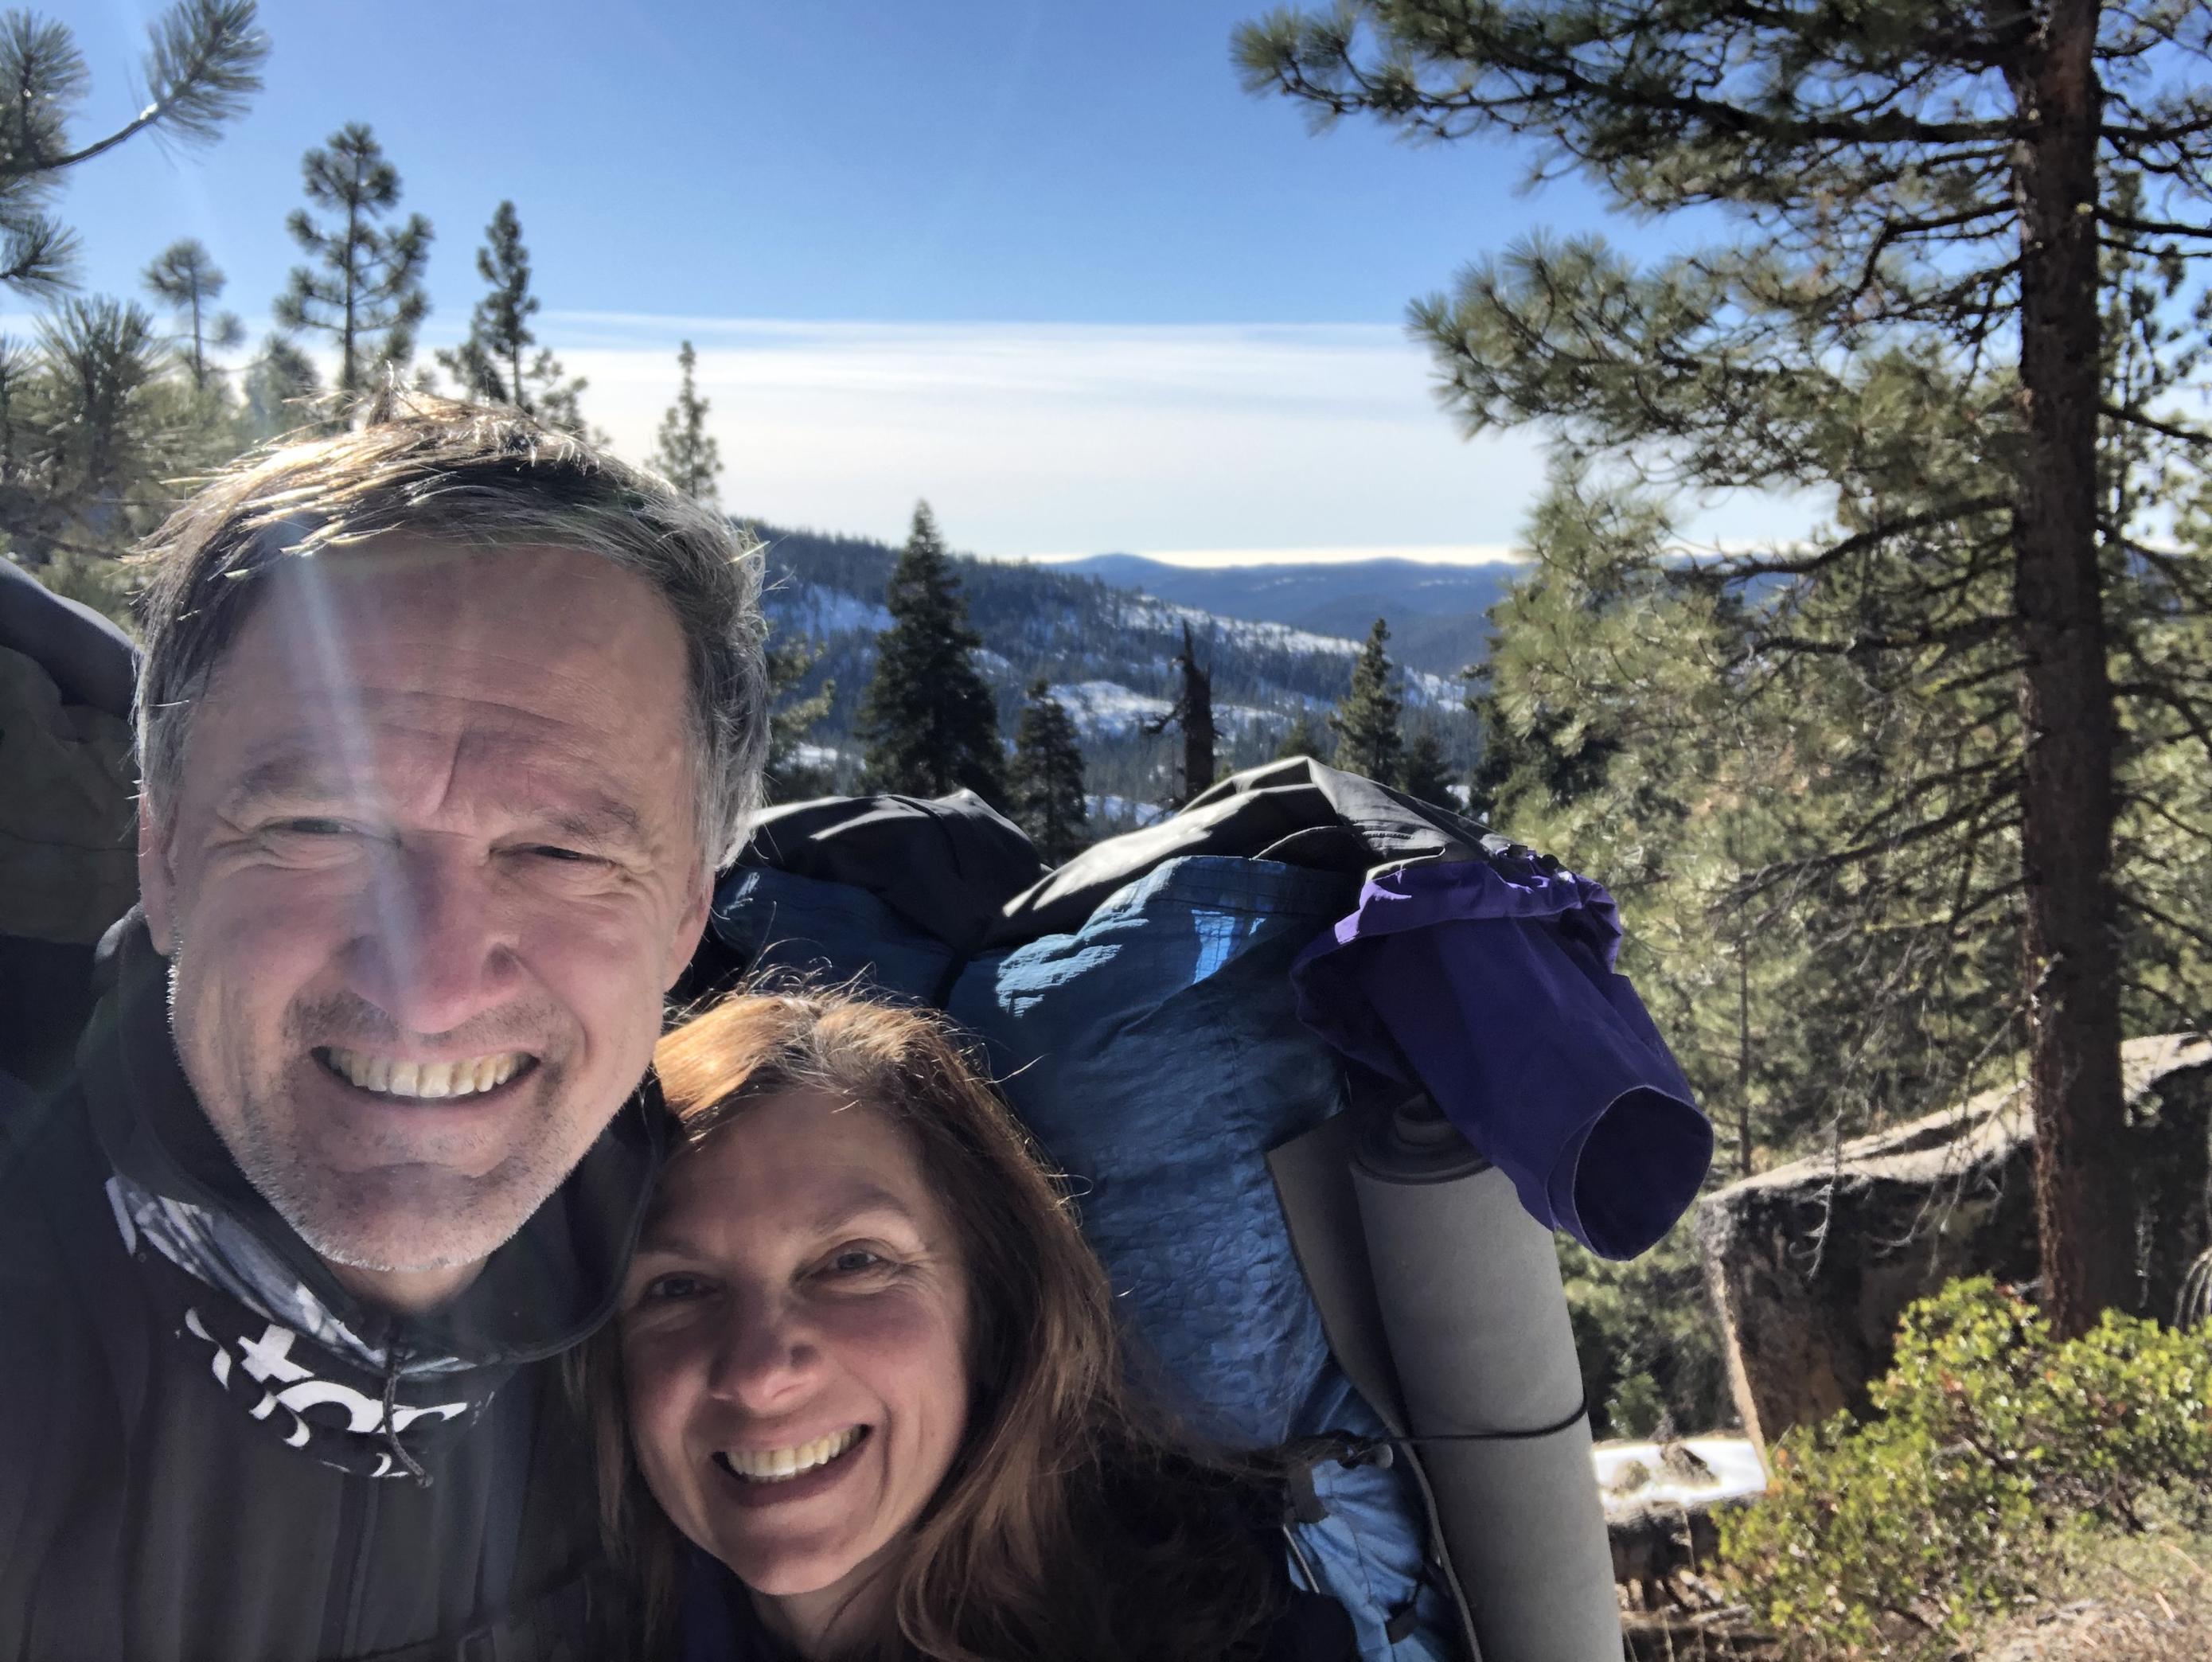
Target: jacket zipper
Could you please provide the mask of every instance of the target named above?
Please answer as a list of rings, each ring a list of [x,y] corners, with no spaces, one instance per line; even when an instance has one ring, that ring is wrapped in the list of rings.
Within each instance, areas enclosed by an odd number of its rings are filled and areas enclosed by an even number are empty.
[[[362,1630],[382,1486],[387,1479],[361,1479],[365,1492],[358,1509],[359,1531],[349,1582],[344,1592],[344,1604],[347,1613],[342,1655],[361,1655],[367,1647]]]

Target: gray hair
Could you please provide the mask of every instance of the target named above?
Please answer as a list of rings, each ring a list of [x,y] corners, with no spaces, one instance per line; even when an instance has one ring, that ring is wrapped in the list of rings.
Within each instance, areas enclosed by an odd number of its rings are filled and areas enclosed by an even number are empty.
[[[716,514],[653,476],[519,411],[388,388],[374,400],[362,426],[338,435],[280,445],[246,459],[212,480],[170,516],[141,552],[152,574],[137,602],[144,646],[135,705],[137,747],[144,784],[157,799],[173,796],[182,776],[191,715],[258,597],[253,577],[286,558],[337,549],[395,531],[480,549],[539,542],[592,554],[645,578],[672,607],[686,642],[700,847],[719,869],[735,857],[757,800],[769,731],[758,550]]]

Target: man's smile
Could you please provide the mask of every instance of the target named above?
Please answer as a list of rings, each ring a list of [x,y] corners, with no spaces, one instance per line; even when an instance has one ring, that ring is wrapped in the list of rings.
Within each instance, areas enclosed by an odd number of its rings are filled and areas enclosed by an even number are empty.
[[[443,1099],[488,1092],[535,1068],[537,1059],[527,1051],[510,1050],[454,1060],[419,1061],[328,1045],[317,1048],[313,1054],[326,1070],[360,1089],[380,1094],[416,1099]]]

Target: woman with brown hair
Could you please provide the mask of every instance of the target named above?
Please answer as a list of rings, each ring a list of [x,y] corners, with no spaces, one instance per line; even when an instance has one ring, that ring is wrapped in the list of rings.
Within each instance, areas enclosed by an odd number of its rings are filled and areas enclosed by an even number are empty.
[[[1165,1433],[1133,1406],[1125,1385],[1107,1278],[1024,1135],[934,1016],[836,995],[735,995],[663,1039],[656,1068],[684,1136],[638,1247],[615,1329],[585,1365],[598,1423],[605,1525],[639,1577],[653,1651],[693,1659],[931,1658],[933,1662],[1339,1661],[1355,1655],[1351,1624],[1333,1600],[1291,1589],[1285,1566],[1282,1486],[1263,1458],[1220,1458]]]

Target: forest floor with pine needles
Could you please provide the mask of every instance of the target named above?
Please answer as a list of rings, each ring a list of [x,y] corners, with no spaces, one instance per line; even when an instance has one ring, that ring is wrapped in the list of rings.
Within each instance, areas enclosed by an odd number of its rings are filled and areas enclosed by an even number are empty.
[[[1970,1647],[1954,1652],[1946,1662],[2204,1662],[2212,1658],[2212,1535],[2160,1528],[2137,1536],[2101,1535],[2083,1537],[2054,1574],[2040,1600],[1985,1629]],[[1801,1645],[1794,1650],[1756,1627],[1745,1611],[1699,1601],[1700,1610],[1678,1604],[1661,1610],[1623,1612],[1632,1662],[1783,1662],[1792,1656],[1824,1662],[1858,1662],[1865,1653]]]
[[[2042,1607],[2014,1616],[1991,1630],[1974,1650],[1975,1662],[2203,1662],[2212,1656],[2212,1534],[2181,1535],[2161,1530],[2136,1536],[2094,1537],[2060,1574]]]

